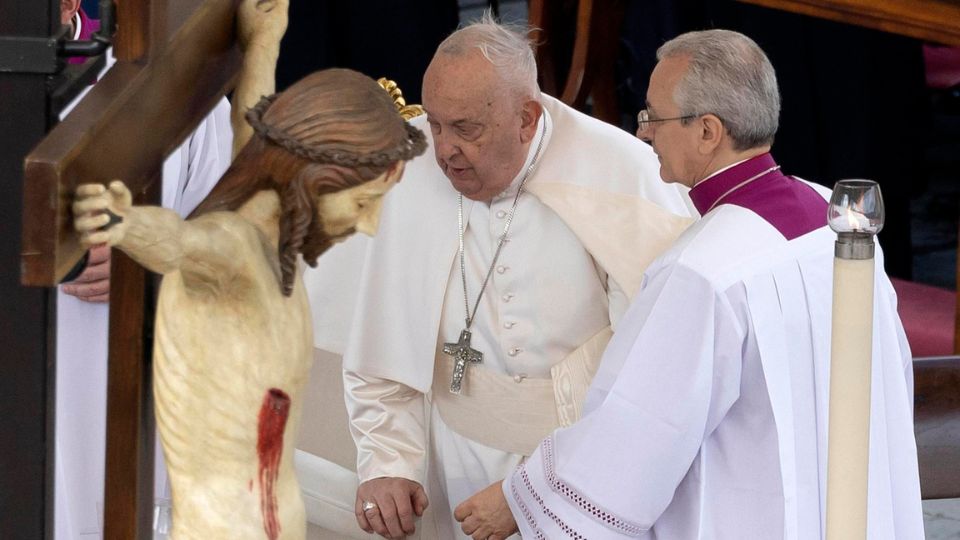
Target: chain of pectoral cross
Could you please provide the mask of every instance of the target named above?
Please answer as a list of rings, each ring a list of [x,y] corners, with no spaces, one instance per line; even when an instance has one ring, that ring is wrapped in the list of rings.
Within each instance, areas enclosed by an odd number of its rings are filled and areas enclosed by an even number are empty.
[[[481,285],[479,293],[472,311],[470,310],[465,267],[463,210],[463,194],[458,194],[458,212],[459,256],[466,312],[465,327],[457,343],[449,342],[444,344],[443,352],[452,357],[454,364],[450,393],[460,394],[467,363],[481,363],[483,358],[483,353],[470,347],[471,334],[470,329],[486,287],[491,277],[504,244],[526,181],[539,159],[545,137],[546,125],[546,120],[543,118],[541,134],[533,159],[522,176],[502,233],[499,238],[492,262]]]

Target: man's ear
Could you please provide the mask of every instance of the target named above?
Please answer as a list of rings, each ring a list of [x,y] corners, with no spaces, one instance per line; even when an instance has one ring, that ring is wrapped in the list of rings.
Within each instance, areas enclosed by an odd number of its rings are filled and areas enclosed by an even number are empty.
[[[64,25],[69,25],[80,7],[80,0],[60,0],[61,18],[61,23]]]
[[[542,104],[538,101],[530,99],[523,104],[521,110],[521,121],[520,138],[522,143],[528,143],[534,138],[536,131],[537,123],[542,115],[543,111]]]
[[[694,121],[699,122],[700,133],[699,150],[701,154],[712,154],[721,144],[726,137],[726,131],[720,118],[712,114],[705,114]]]

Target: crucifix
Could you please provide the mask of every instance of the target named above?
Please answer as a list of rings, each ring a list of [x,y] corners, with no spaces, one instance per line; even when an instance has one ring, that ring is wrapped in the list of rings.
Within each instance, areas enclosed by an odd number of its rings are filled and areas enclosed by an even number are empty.
[[[454,362],[454,366],[450,389],[450,393],[460,394],[462,389],[462,383],[465,373],[467,363],[481,363],[483,358],[483,353],[470,347],[470,342],[472,334],[468,329],[464,329],[461,333],[458,342],[449,342],[444,344],[443,349],[444,353],[451,356]]]
[[[84,254],[70,225],[69,205],[76,184],[121,178],[132,188],[137,203],[158,203],[161,164],[232,86],[242,62],[234,22],[239,0],[124,0],[117,5],[118,32],[113,46],[118,63],[100,80],[66,120],[55,127],[25,159],[23,228],[21,254],[21,284],[29,286],[54,287]],[[150,366],[152,306],[151,280],[135,262],[117,251],[112,259],[108,378],[105,498],[103,519],[105,540],[152,537],[154,429]]]

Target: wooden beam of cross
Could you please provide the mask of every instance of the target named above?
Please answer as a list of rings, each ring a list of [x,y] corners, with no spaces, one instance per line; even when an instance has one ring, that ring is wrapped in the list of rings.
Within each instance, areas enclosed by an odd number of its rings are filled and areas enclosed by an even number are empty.
[[[241,63],[234,22],[239,0],[121,0],[117,7],[118,30],[115,42],[116,65],[99,81],[83,100],[25,159],[24,216],[21,258],[21,282],[25,285],[50,287],[56,285],[84,254],[72,227],[69,206],[77,184],[123,179],[134,193],[138,204],[158,204],[161,164],[207,114],[232,85]],[[150,352],[145,322],[153,319],[148,281],[142,269],[123,254],[115,250],[112,263],[108,382],[104,538],[110,540],[152,537],[154,423],[150,386]]]
[[[169,3],[146,0],[125,0],[118,5],[117,63],[96,85],[65,121],[57,126],[25,159],[25,219],[23,237],[21,280],[25,286],[55,286],[84,254],[70,223],[69,205],[76,183],[123,179],[134,193],[144,191],[162,165],[163,159],[177,147],[231,86],[242,59],[235,44],[234,17],[238,0],[180,0],[170,3],[172,13],[189,13],[173,31],[145,21],[174,18],[161,8]],[[131,19],[140,24],[129,25]]]

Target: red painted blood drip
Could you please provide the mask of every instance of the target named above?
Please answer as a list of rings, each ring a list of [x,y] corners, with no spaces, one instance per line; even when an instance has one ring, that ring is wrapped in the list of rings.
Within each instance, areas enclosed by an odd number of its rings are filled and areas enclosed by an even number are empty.
[[[280,389],[272,388],[265,394],[259,415],[257,451],[259,459],[259,478],[261,497],[261,507],[265,532],[270,540],[276,540],[281,529],[277,516],[277,501],[275,488],[283,446],[283,437],[290,406],[290,397]]]

